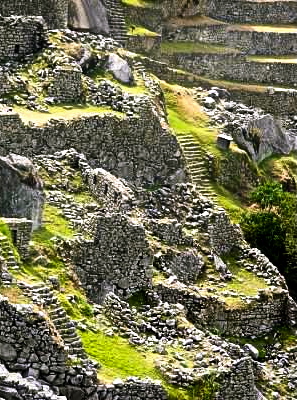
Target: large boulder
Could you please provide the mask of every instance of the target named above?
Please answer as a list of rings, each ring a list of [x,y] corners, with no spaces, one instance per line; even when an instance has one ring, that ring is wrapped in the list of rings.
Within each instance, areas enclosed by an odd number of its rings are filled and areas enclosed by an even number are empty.
[[[132,72],[126,60],[122,59],[121,57],[114,53],[110,54],[107,60],[106,69],[112,73],[115,79],[125,84],[132,84],[134,80]]]
[[[94,33],[99,33],[108,35],[110,31],[106,9],[101,0],[70,0],[69,7],[69,19],[68,23],[70,28],[74,30],[82,31],[86,31]]]
[[[10,218],[26,218],[33,221],[33,229],[37,228],[41,223],[42,211],[44,200],[42,186],[43,188],[42,182],[38,176],[37,172],[32,163],[29,159],[15,154],[11,154],[6,157],[0,157],[0,216]]]
[[[287,154],[296,149],[296,144],[294,139],[290,135],[272,115],[264,115],[257,119],[250,121],[248,125],[237,131],[234,139],[238,145],[246,151],[254,161],[259,162],[274,154]]]

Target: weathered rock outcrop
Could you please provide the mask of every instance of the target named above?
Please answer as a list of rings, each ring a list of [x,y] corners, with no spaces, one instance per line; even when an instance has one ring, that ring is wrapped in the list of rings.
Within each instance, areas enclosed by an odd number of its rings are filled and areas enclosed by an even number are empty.
[[[237,131],[236,135],[233,137],[239,146],[246,150],[252,159],[257,162],[260,162],[273,154],[287,154],[296,149],[296,139],[288,134],[278,121],[272,115],[264,115],[257,119],[250,121],[247,126]]]
[[[69,12],[68,23],[71,28],[75,30],[84,31],[95,33],[109,34],[110,32],[106,9],[103,3],[99,0],[71,0],[69,6]]]
[[[7,217],[26,218],[33,221],[33,228],[37,228],[41,224],[42,210],[44,200],[42,190],[42,183],[32,163],[29,159],[11,153],[8,157],[0,157],[0,216]]]

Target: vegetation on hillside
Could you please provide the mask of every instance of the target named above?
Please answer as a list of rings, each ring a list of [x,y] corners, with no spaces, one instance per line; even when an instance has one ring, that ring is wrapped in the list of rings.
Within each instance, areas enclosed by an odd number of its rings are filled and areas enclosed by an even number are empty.
[[[270,181],[260,186],[251,193],[251,201],[257,206],[247,213],[243,214],[241,221],[241,226],[246,238],[251,245],[260,249],[279,269],[281,273],[286,276],[289,287],[293,290],[297,282],[297,199],[295,194],[289,193],[284,191],[280,183]]]

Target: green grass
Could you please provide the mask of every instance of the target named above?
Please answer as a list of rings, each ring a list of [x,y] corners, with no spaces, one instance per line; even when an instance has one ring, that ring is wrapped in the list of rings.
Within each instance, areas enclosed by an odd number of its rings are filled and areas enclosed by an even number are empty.
[[[215,191],[217,195],[216,202],[222,207],[226,210],[230,218],[233,223],[239,223],[241,217],[244,210],[242,202],[238,199],[229,191],[225,189],[221,186],[217,184],[213,185]]]
[[[229,263],[228,267],[233,275],[233,279],[227,285],[225,289],[219,289],[222,290],[233,290],[241,295],[250,296],[256,296],[260,289],[266,289],[267,285],[264,279],[258,277],[253,273],[237,266],[234,261],[231,263]]]
[[[297,63],[297,59],[296,55],[276,56],[262,56],[258,55],[260,56],[248,56],[247,59],[249,61],[257,62],[262,63],[286,63],[295,64]]]
[[[227,309],[237,309],[246,308],[247,306],[240,298],[240,296],[250,296],[252,297],[257,295],[260,289],[266,289],[267,285],[264,279],[260,278],[255,274],[242,268],[237,265],[236,257],[232,255],[221,257],[228,267],[233,276],[232,280],[225,282],[225,287],[218,287],[216,283],[208,280],[208,272],[206,271],[198,281],[196,286],[203,290],[205,288],[205,294],[213,294],[207,290],[212,287],[216,289],[215,295],[219,295],[225,304]],[[219,277],[218,273],[213,266],[208,267],[212,275]],[[234,291],[238,296],[235,297],[223,294],[226,291]]]
[[[46,124],[49,120],[55,118],[59,118],[68,120],[81,117],[81,116],[88,115],[106,114],[111,113],[116,115],[121,118],[123,115],[122,113],[115,111],[110,108],[106,107],[101,107],[89,105],[79,105],[71,105],[69,108],[62,105],[49,107],[49,113],[46,113],[35,111],[30,110],[24,107],[18,106],[14,106],[13,109],[19,114],[21,118],[25,123],[32,122],[38,125],[42,125]]]
[[[286,181],[284,182],[292,181],[293,185],[293,179],[297,180],[297,152],[292,152],[289,156],[283,155],[275,155],[268,158],[261,162],[259,166],[260,169],[266,177],[268,179],[274,178],[280,181]]]
[[[61,212],[57,207],[50,205],[46,204],[44,208],[43,217],[43,226],[34,232],[33,235],[32,240],[37,243],[41,244],[52,245],[51,239],[55,236],[58,236],[64,238],[71,238],[75,232],[70,226],[67,220],[60,214]]]
[[[117,336],[110,337],[101,332],[94,332],[86,331],[80,333],[84,346],[89,356],[102,364],[102,368],[100,371],[100,377],[106,381],[112,381],[115,377],[125,378],[131,376],[137,376],[141,378],[145,378],[149,377],[153,379],[160,380],[161,376],[156,369],[154,365],[154,357],[151,353],[142,354],[129,344],[124,339]]]
[[[158,3],[158,1],[154,0],[121,0],[122,4],[128,6],[146,8],[151,8],[156,3]]]
[[[142,26],[134,25],[133,24],[129,26],[128,34],[134,36],[146,36],[155,37],[160,35],[156,32],[154,32]],[[135,28],[133,29],[132,30],[132,25]]]
[[[85,349],[88,355],[103,366],[99,371],[98,378],[105,382],[111,382],[116,378],[120,378],[124,379],[130,376],[136,376],[143,379],[148,378],[155,380],[160,381],[167,392],[169,400],[210,400],[215,387],[211,377],[196,385],[185,390],[174,386],[167,383],[155,366],[155,361],[158,355],[148,352],[140,352],[129,344],[126,340],[118,336],[114,336],[110,337],[99,331],[95,332],[89,331],[80,331],[80,335]]]
[[[193,54],[194,53],[217,54],[228,54],[239,53],[239,50],[234,49],[222,46],[196,42],[173,42],[162,42],[161,47],[161,53],[164,54],[187,53]]]
[[[205,113],[204,114],[198,104],[189,96],[179,96],[171,86],[162,84],[162,87],[164,91],[170,127],[179,135],[186,134],[191,134],[198,145],[201,145],[205,149],[220,157],[223,153],[216,147],[216,139],[218,132],[214,129],[209,127],[209,120]]]
[[[10,230],[8,226],[4,220],[0,218],[0,234],[1,234],[5,236],[11,241],[11,234]]]

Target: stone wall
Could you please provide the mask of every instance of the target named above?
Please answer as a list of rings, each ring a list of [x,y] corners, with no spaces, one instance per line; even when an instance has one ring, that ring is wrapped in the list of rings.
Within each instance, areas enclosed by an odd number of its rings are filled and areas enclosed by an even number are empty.
[[[236,81],[250,84],[254,82],[257,83],[276,84],[296,86],[297,82],[296,74],[297,68],[297,64],[293,63],[277,62],[259,62],[247,60],[244,55],[226,54],[193,54],[179,53],[171,56],[162,57],[168,64],[173,65],[177,68],[184,69],[198,75],[207,76],[207,78],[215,79]]]
[[[187,318],[199,327],[204,325],[211,329],[217,329],[222,334],[238,337],[244,337],[261,336],[270,333],[275,327],[283,325],[287,321],[288,311],[288,291],[280,289],[273,292],[267,292],[263,291],[257,300],[254,298],[252,302],[244,304],[242,306],[231,308],[226,307],[220,298],[213,295],[201,295],[198,290],[192,290],[181,284],[172,285],[170,286],[164,283],[157,285],[154,289],[158,294],[162,300],[171,303],[180,303],[184,305],[187,311]]]
[[[166,400],[167,396],[164,390],[161,385],[150,380],[141,380],[137,378],[132,377],[123,382],[121,379],[116,379],[113,384],[107,385],[102,385],[98,386],[97,395],[98,393],[98,400],[124,400],[128,399],[135,400],[145,400],[149,399],[158,400]]]
[[[189,41],[210,43],[214,43],[226,46],[232,48],[237,48],[248,54],[273,55],[292,54],[296,54],[297,48],[296,40],[297,36],[296,33],[261,32],[245,29],[240,30],[240,28],[224,24],[216,24],[210,25],[202,24],[200,25],[179,27],[167,26],[163,31],[163,35],[175,41]]]
[[[58,334],[51,327],[44,313],[37,311],[33,311],[32,305],[12,305],[5,298],[0,296],[0,359],[5,365],[10,372],[20,372],[24,377],[31,376],[36,379],[40,379],[59,388],[61,392],[67,391],[71,393],[75,392],[75,386],[80,386],[78,389],[83,395],[84,389],[88,387],[88,393],[90,394],[95,391],[96,375],[93,370],[89,370],[87,374],[80,366],[70,366],[67,352]]]
[[[163,15],[159,7],[137,7],[129,6],[125,3],[124,8],[125,14],[128,16],[130,21],[135,25],[143,26],[154,31],[159,32],[162,24]]]
[[[17,248],[21,258],[26,259],[29,254],[29,244],[31,239],[32,233],[32,221],[24,219],[6,218],[4,220],[10,229],[13,243]]]
[[[296,1],[273,1],[233,0],[212,0],[204,2],[203,13],[216,19],[220,19],[224,21],[233,22],[255,23],[266,24],[291,24],[296,22],[297,18],[297,5]]]
[[[1,0],[0,5],[0,15],[5,16],[17,15],[20,16],[42,16],[45,20],[49,29],[62,29],[67,27],[68,17],[68,0],[24,0]]]
[[[82,84],[82,69],[78,66],[72,66],[70,65],[66,67],[58,67],[54,69],[53,74],[52,82],[48,88],[48,95],[54,98],[55,101],[61,103],[76,103],[82,101],[82,93],[83,89]]]
[[[45,46],[47,38],[44,20],[39,17],[9,17],[0,19],[0,61],[13,60],[22,59],[25,55],[33,54],[40,50]]]
[[[54,400],[68,400],[63,396],[57,396],[44,382],[43,385],[31,376],[27,378],[23,378],[20,373],[11,373],[6,369],[4,365],[0,363],[0,393],[1,399],[6,400],[45,400],[49,399]]]
[[[227,88],[234,100],[239,102],[243,102],[249,106],[258,107],[270,113],[280,115],[297,114],[297,91],[292,89],[288,89],[272,88],[268,87],[267,90],[252,90],[247,88],[229,85]],[[137,59],[145,66],[147,70],[152,72],[161,79],[165,79],[167,82],[179,84],[187,87],[200,86],[207,88],[211,88],[214,84],[206,78],[169,67],[167,63],[154,60],[150,58],[142,56],[138,56]]]
[[[34,230],[35,229],[40,226],[44,199],[42,188],[42,183],[31,161],[26,158],[12,154],[7,157],[0,157],[0,179],[1,183],[0,188],[0,215],[9,218],[26,218],[32,221]]]
[[[245,151],[239,149],[235,152],[229,153],[227,157],[220,159],[219,161],[215,159],[213,162],[213,177],[218,183],[226,188],[232,192],[241,195],[250,191],[259,184],[259,174],[255,166],[251,161],[249,157]]]
[[[12,87],[11,83],[8,78],[9,76],[9,75],[0,65],[0,95],[6,94],[11,91]],[[2,109],[0,107],[0,118],[2,114]]]
[[[64,243],[64,256],[69,257],[73,263],[75,271],[87,293],[88,297],[93,301],[101,303],[105,295],[109,291],[114,291],[123,296],[128,296],[140,290],[151,287],[152,269],[152,265],[153,259],[149,244],[146,238],[144,227],[140,223],[129,217],[124,215],[115,213],[98,216],[95,221],[96,227],[96,231],[93,240],[78,239]]]
[[[114,176],[101,168],[93,169],[89,168],[87,163],[85,163],[87,168],[82,170],[82,174],[85,180],[89,190],[99,203],[101,205],[108,210],[115,210],[117,209],[126,210],[130,209],[135,199],[132,191],[126,186],[122,180],[118,179]],[[80,167],[82,166],[82,162],[80,162]]]
[[[71,121],[61,120],[51,120],[44,126],[25,125],[17,115],[12,113],[4,113],[0,115],[0,154],[6,154],[10,151],[18,152],[27,156],[42,154],[51,154],[61,150],[73,148],[87,156],[93,166],[100,166],[118,177],[122,177],[139,185],[148,185],[167,182],[179,182],[187,180],[187,174],[184,160],[177,139],[160,120],[159,116],[149,103],[147,109],[141,111],[140,116],[126,117],[110,113],[80,117]]]
[[[214,211],[207,223],[207,229],[209,237],[209,244],[212,249],[216,254],[221,255],[226,254],[232,251],[243,239],[239,226],[232,224],[229,217],[224,209],[219,209],[214,210]]]
[[[195,248],[191,248],[180,250],[169,248],[162,252],[162,254],[156,254],[154,261],[154,267],[163,272],[168,276],[176,276],[179,281],[185,283],[196,283],[203,269],[204,265],[204,261],[202,256]]]
[[[162,39],[161,35],[150,36],[148,35],[128,35],[128,40],[127,38],[126,46],[129,50],[134,52],[137,53],[150,53],[157,52],[160,48],[160,44],[161,46]]]
[[[234,362],[229,371],[224,373],[220,375],[220,388],[215,396],[215,400],[259,400],[258,391],[255,385],[255,378],[253,370],[253,363],[250,357],[244,357]]]

